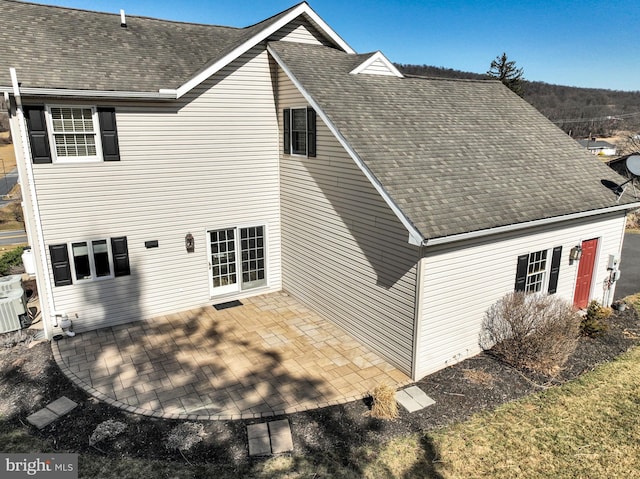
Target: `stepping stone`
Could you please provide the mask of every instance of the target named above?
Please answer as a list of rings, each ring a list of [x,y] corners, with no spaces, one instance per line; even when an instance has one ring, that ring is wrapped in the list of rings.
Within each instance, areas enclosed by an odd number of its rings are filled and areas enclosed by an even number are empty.
[[[266,423],[260,423],[247,426],[247,431],[249,446],[249,456],[262,456],[271,454],[271,447],[268,427]]]
[[[72,410],[77,407],[77,403],[64,396],[63,396],[46,406],[46,408],[52,411],[58,415],[58,416],[62,416],[66,414]]]
[[[27,417],[26,420],[39,429],[41,429],[53,422],[77,407],[78,404],[64,396],[51,403],[45,407]]]
[[[414,412],[436,403],[434,400],[426,395],[421,389],[416,386],[412,386],[410,387],[395,393],[396,401],[404,407],[409,413]]]
[[[284,420],[273,421],[268,424],[271,440],[271,450],[273,454],[288,452],[293,450],[293,443],[290,426],[288,419],[282,419]]]
[[[42,429],[46,426],[57,420],[60,416],[54,412],[46,408],[44,408],[26,417],[27,421],[37,428]]]
[[[255,424],[247,426],[247,432],[249,444],[249,456],[261,456],[288,452],[293,450],[293,443],[290,426],[288,419],[274,421],[267,423]]]

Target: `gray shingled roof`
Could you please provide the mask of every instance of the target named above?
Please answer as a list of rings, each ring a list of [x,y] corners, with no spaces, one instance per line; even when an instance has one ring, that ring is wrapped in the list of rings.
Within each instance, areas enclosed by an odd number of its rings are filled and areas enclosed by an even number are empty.
[[[3,51],[0,57],[0,86],[11,86],[9,67],[15,67],[22,87],[113,91],[156,92],[161,89],[175,89],[244,42],[288,13],[290,9],[255,25],[245,28],[237,28],[177,22],[127,15],[127,28],[120,27],[120,13],[109,14],[6,0],[0,0],[3,28],[0,28],[0,43]]]
[[[496,81],[402,78],[364,74],[352,75],[348,73],[371,55],[349,55],[330,48],[273,41],[270,46],[379,181],[390,197],[425,238],[429,239],[615,206],[617,197],[600,182],[604,179],[620,182],[621,178],[583,149],[530,105]],[[621,204],[633,201],[632,197],[624,195]]]

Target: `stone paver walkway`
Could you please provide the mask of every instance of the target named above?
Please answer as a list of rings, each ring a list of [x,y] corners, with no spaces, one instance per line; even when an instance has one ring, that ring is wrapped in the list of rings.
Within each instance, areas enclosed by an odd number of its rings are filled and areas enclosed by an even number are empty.
[[[267,417],[334,405],[363,398],[377,385],[385,383],[397,388],[410,383],[410,378],[361,345],[344,332],[285,293],[275,293],[242,300],[243,305],[221,310],[208,307],[159,318],[84,333],[52,343],[53,352],[59,366],[74,383],[100,400],[135,413],[165,418],[226,420]]]

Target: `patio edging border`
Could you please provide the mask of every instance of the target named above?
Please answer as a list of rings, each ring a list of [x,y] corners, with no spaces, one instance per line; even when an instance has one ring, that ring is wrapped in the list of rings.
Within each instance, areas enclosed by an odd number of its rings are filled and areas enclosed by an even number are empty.
[[[367,393],[338,400],[317,403],[313,406],[295,406],[282,410],[257,413],[244,413],[232,415],[217,414],[213,415],[204,415],[184,413],[166,413],[133,406],[108,396],[96,389],[80,378],[65,364],[56,341],[51,340],[51,348],[55,362],[66,377],[76,386],[94,398],[125,411],[132,413],[155,418],[185,420],[207,420],[224,421],[268,418],[339,405],[361,400],[367,397]],[[410,379],[405,383],[398,383],[397,387],[403,387],[413,383]]]

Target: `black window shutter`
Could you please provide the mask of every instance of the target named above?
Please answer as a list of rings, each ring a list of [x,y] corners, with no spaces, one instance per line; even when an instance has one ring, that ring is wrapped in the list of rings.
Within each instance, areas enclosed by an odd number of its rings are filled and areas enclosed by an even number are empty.
[[[113,108],[98,108],[97,111],[99,120],[103,157],[104,161],[120,161],[119,149],[117,131],[115,109]]]
[[[548,294],[552,294],[556,293],[557,289],[562,250],[562,246],[558,246],[553,249],[548,290]]]
[[[525,254],[518,257],[517,264],[517,268],[515,286],[515,291],[525,291],[527,273],[528,269],[529,254]]]
[[[130,275],[130,270],[128,250],[127,241],[127,237],[119,237],[117,238],[111,238],[111,242],[114,265],[114,277]]]
[[[67,244],[49,245],[50,254],[55,286],[63,286],[72,284],[71,270],[69,261]]]
[[[47,131],[44,106],[24,106],[24,114],[26,119],[29,136],[33,164],[51,163],[52,159]]]
[[[307,155],[310,157],[316,157],[316,112],[311,108],[307,108]]]
[[[291,135],[290,130],[291,126],[290,121],[291,114],[291,110],[287,108],[283,110],[283,139],[284,153],[290,154],[291,150]]]

